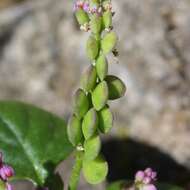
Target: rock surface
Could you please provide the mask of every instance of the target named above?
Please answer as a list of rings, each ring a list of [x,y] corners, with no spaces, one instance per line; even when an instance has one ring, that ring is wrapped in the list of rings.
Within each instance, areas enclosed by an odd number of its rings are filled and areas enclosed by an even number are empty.
[[[114,112],[116,116],[115,127],[112,132],[113,136],[124,137],[128,135],[142,142],[154,145],[163,151],[168,153],[178,162],[190,168],[190,77],[190,0],[122,0],[116,1],[114,3],[116,14],[114,23],[115,29],[119,35],[120,42],[118,48],[120,52],[119,63],[117,65],[118,60],[111,59],[110,72],[119,75],[125,82],[128,88],[126,96],[113,104]],[[73,18],[72,11],[72,2],[63,0],[33,0],[14,5],[0,11],[0,99],[15,99],[33,103],[67,118],[71,110],[71,103],[72,99],[71,95],[78,85],[78,80],[83,70],[89,63],[85,55],[85,49],[84,44],[88,35],[78,30],[78,26]]]

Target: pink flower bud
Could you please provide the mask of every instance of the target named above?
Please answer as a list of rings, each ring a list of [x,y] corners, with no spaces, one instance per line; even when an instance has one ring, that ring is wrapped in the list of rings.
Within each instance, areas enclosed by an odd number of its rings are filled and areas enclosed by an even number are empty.
[[[144,185],[141,190],[157,190],[157,188],[152,184],[147,184],[149,185]]]
[[[9,180],[7,179],[13,176],[14,175],[14,171],[13,168],[7,165],[3,165],[0,169],[0,178],[5,181]]]
[[[11,186],[9,183],[8,183],[6,183],[6,190],[13,190],[12,184]]]
[[[135,180],[138,181],[143,181],[143,180],[145,176],[144,172],[142,171],[138,171],[135,176]]]

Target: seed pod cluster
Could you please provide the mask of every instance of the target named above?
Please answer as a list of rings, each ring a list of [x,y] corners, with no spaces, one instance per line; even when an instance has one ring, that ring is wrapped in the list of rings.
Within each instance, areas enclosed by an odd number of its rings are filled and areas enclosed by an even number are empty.
[[[108,65],[107,54],[111,53],[115,49],[118,39],[116,34],[113,30],[112,21],[113,14],[112,9],[111,0],[77,0],[75,7],[75,12],[76,18],[81,28],[85,28],[86,30],[91,32],[87,41],[86,48],[86,52],[87,56],[92,63],[83,74],[81,78],[81,85],[74,95],[73,113],[68,124],[68,137],[70,141],[75,147],[80,146],[84,152],[83,163],[83,167],[82,167],[84,176],[89,183],[96,184],[104,180],[108,171],[108,164],[100,154],[101,144],[100,133],[104,134],[109,132],[113,125],[113,115],[108,105],[108,101],[117,99],[124,96],[126,90],[125,85],[118,77],[112,75],[108,75]]]

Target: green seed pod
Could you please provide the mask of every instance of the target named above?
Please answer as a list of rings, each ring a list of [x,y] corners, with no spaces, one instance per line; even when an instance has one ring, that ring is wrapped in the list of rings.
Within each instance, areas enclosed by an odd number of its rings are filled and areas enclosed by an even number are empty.
[[[89,17],[87,13],[82,9],[78,9],[75,13],[76,18],[79,24],[79,25],[83,25],[89,22]]]
[[[92,101],[94,108],[98,111],[102,109],[106,104],[108,99],[108,87],[106,82],[104,81],[102,81],[102,82],[98,84],[94,91],[92,93]]]
[[[73,107],[75,115],[80,119],[85,115],[89,108],[89,102],[88,98],[85,93],[82,89],[78,89],[75,94],[74,97],[74,109]]]
[[[84,159],[89,161],[90,160],[94,160],[98,155],[100,151],[101,147],[101,143],[100,139],[98,135],[94,135],[94,136],[84,142]]]
[[[94,36],[91,35],[87,41],[86,48],[87,55],[89,59],[94,60],[97,56],[99,52],[99,43]]]
[[[99,34],[101,30],[102,26],[102,17],[101,17],[96,14],[94,14],[94,16],[93,14],[91,18],[90,25],[91,31],[95,34]]]
[[[98,156],[95,160],[91,161],[84,161],[83,164],[83,173],[85,178],[88,183],[92,184],[96,184],[100,183],[105,180],[106,177],[108,172],[108,165],[106,161],[100,156]]]
[[[122,83],[122,80],[115,76],[111,75],[107,76],[105,80],[106,80],[108,86],[109,92],[109,99],[112,100],[120,98],[125,95],[126,90],[126,86],[125,85],[123,81]]]
[[[67,130],[67,132],[69,140],[73,145],[73,146],[77,146],[80,142],[81,144],[82,138],[83,140],[82,128],[82,124],[80,120],[74,115],[69,119]]]
[[[111,129],[113,126],[113,115],[111,111],[108,106],[105,106],[103,109],[98,112],[99,120],[99,130],[103,133],[108,133]]]
[[[84,90],[88,92],[94,89],[94,88],[96,84],[96,79],[97,79],[96,75],[96,71],[95,67],[91,65],[92,66],[89,66],[87,70],[83,73],[81,80],[81,85]]]
[[[82,128],[83,134],[86,140],[93,136],[95,133],[97,129],[98,125],[98,117],[96,111],[92,108],[91,108],[84,117],[84,119],[82,123]]]
[[[107,54],[112,51],[115,47],[118,39],[116,33],[112,31],[112,32],[107,33],[103,38],[101,42],[101,46],[104,53]]]
[[[108,63],[106,57],[104,55],[100,55],[97,60],[96,63],[96,69],[98,76],[99,77],[102,82],[108,73]]]
[[[103,20],[104,28],[110,28],[112,25],[112,12],[109,10],[108,10],[104,12],[103,15]]]

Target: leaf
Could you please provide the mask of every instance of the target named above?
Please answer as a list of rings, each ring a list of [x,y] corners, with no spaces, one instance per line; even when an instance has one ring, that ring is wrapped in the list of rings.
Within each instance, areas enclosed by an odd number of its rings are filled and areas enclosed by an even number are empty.
[[[114,100],[120,98],[125,95],[126,89],[126,87],[123,81],[117,77],[112,75],[108,75],[105,80],[107,83],[109,91],[109,98],[110,100]]]
[[[110,32],[106,34],[103,38],[101,42],[101,46],[104,53],[105,54],[107,54],[112,51],[115,47],[118,39],[116,34],[114,33],[116,32]]]
[[[88,139],[94,135],[97,129],[98,125],[98,117],[96,111],[92,108],[91,108],[84,117],[82,124],[82,128],[83,134],[86,140],[87,139]]]
[[[106,161],[100,156],[95,159],[96,160],[90,161],[84,161],[83,164],[83,172],[84,176],[88,183],[92,184],[96,184],[100,183],[105,180],[106,177],[108,172],[108,165]]]
[[[76,11],[75,15],[77,20],[80,25],[83,25],[89,22],[89,18],[88,15],[84,10],[80,9]]]
[[[99,128],[102,133],[108,133],[111,129],[113,126],[113,115],[108,106],[105,106],[103,109],[98,112],[99,120]]]
[[[83,139],[82,128],[82,122],[74,115],[73,114],[69,120],[67,130],[67,132],[69,140],[73,145],[73,146],[77,146],[82,140]]]
[[[100,151],[101,147],[101,141],[99,136],[98,135],[94,135],[94,136],[84,142],[84,150],[85,154],[84,155],[84,159],[88,161],[90,160],[94,160],[98,155]]]
[[[97,56],[99,52],[99,43],[95,38],[95,37],[91,35],[88,39],[87,41],[86,48],[87,55],[90,60],[94,60]]]
[[[98,111],[102,109],[106,104],[108,99],[108,87],[106,82],[104,81],[100,83],[99,83],[96,87],[92,93],[92,101],[94,108]]]
[[[117,181],[112,183],[105,189],[108,190],[120,190],[124,189],[124,188],[126,184],[126,182],[122,181]]]
[[[106,57],[104,55],[100,55],[97,60],[96,62],[96,66],[97,74],[101,81],[103,81],[106,76],[108,72],[108,63]]]
[[[78,89],[75,94],[74,97],[74,109],[73,107],[75,115],[80,119],[85,115],[89,108],[89,100],[88,95],[87,97],[85,93],[82,89]]]
[[[22,103],[9,101],[0,101],[0,146],[4,156],[6,162],[14,168],[16,174],[15,179],[28,179],[32,181],[40,186],[47,184],[51,186],[49,178],[53,173],[51,173],[59,163],[63,160],[71,153],[73,149],[71,145],[68,140],[67,136],[66,125],[64,121],[58,117],[34,106]],[[60,190],[64,187],[60,188],[56,187],[49,189],[52,190]]]
[[[81,80],[81,85],[84,90],[88,92],[91,90],[93,90],[96,84],[96,78],[97,80],[96,75],[96,70],[94,66],[90,65],[87,69],[83,74]]]
[[[7,190],[5,182],[4,182],[0,180],[0,190]]]

